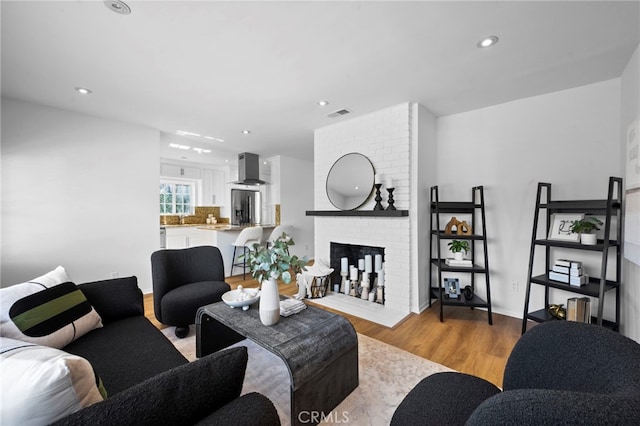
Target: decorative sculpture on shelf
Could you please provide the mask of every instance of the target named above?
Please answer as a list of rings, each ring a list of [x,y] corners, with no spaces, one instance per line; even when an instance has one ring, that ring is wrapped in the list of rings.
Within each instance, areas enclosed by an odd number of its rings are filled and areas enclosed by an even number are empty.
[[[375,186],[376,194],[375,199],[376,203],[373,210],[375,211],[384,210],[384,208],[381,202],[382,201],[381,190],[380,190],[382,185],[381,183],[377,183],[373,185]]]
[[[471,235],[472,233],[472,229],[470,225],[465,221],[461,221],[458,226],[457,229],[457,235]]]
[[[446,225],[444,231],[445,235],[452,235],[455,227],[455,235],[472,235],[472,229],[470,225],[465,221],[459,221],[456,217],[452,217],[450,221]]]
[[[548,312],[549,312],[551,316],[560,320],[564,320],[566,317],[566,311],[562,304],[550,304],[548,308]]]
[[[447,235],[451,235],[453,230],[453,227],[456,227],[456,231],[457,231],[457,227],[460,222],[458,221],[456,217],[452,217],[445,227],[444,232]]]

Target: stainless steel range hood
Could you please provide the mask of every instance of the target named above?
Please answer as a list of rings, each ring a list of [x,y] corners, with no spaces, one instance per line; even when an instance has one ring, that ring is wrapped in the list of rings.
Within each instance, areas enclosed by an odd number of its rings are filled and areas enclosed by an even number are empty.
[[[257,154],[247,153],[242,153],[238,155],[238,181],[232,183],[248,185],[262,185],[267,183],[259,178],[259,158]]]

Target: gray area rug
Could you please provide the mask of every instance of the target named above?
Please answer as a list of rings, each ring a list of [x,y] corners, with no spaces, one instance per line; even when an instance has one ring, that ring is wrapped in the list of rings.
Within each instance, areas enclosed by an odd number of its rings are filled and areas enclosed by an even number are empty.
[[[363,335],[358,334],[359,372],[359,386],[330,413],[325,413],[325,420],[322,424],[387,426],[396,408],[407,393],[423,378],[437,372],[453,370],[443,366]],[[233,346],[244,346],[248,348],[249,359],[242,393],[258,392],[268,397],[276,405],[283,426],[291,425],[290,413],[289,374],[283,360],[249,340],[244,340]],[[174,328],[170,327],[162,331],[188,360],[195,360],[195,335],[194,326],[186,339],[175,338]]]

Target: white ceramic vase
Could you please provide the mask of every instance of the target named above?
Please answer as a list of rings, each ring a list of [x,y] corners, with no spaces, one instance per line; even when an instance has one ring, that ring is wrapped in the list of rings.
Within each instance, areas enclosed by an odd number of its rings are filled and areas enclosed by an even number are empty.
[[[259,312],[261,321],[264,325],[269,326],[276,324],[279,320],[280,316],[280,302],[278,290],[278,285],[276,279],[269,279],[262,282],[260,299]]]
[[[455,252],[453,253],[455,261],[456,260],[463,260],[463,254],[460,250],[460,252]]]
[[[582,233],[580,234],[581,244],[586,245],[596,245],[597,243],[597,237],[595,233]]]

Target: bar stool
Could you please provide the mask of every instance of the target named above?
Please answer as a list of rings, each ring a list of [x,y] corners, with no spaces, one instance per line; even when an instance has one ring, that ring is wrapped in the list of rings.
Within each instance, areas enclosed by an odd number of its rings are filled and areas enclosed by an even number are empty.
[[[271,246],[282,234],[284,231],[284,226],[282,225],[277,225],[272,231],[267,240],[267,246]]]
[[[255,227],[249,227],[242,230],[239,234],[235,242],[233,243],[234,249],[231,271],[231,275],[233,275],[233,267],[243,267],[243,279],[246,279],[246,258],[247,250],[252,250],[254,244],[260,244],[262,239],[263,232],[263,228],[257,226]],[[237,261],[236,256],[237,249],[242,247],[242,253],[244,256],[242,262]]]

